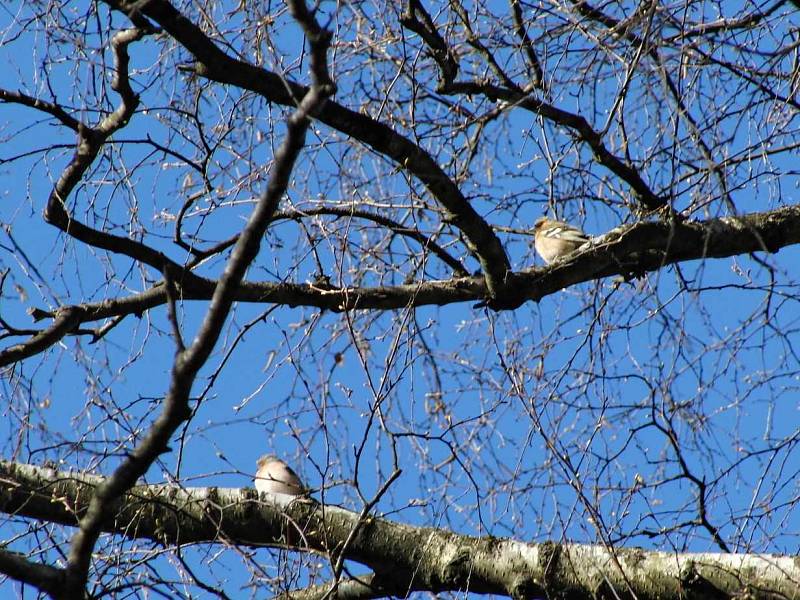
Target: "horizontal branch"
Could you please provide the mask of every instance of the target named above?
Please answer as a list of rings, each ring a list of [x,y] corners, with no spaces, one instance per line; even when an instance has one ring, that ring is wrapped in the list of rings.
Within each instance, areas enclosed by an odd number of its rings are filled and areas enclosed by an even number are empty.
[[[800,598],[800,567],[791,556],[663,552],[616,548],[616,560],[604,546],[554,543],[531,544],[509,539],[460,535],[440,529],[411,526],[376,517],[361,521],[359,513],[288,496],[259,497],[253,489],[187,488],[170,485],[138,485],[117,500],[101,526],[105,532],[130,539],[148,539],[166,547],[192,543],[229,543],[252,547],[284,545],[286,539],[293,550],[326,554],[342,545],[356,526],[361,530],[351,539],[346,558],[372,568],[385,590],[395,589],[402,578],[406,591],[489,593],[516,598],[558,596],[576,598],[596,598],[600,589],[627,597],[633,593],[639,600],[677,598],[701,594],[707,597],[732,597],[747,592],[751,598]],[[0,461],[0,509],[8,514],[74,526],[85,509],[101,477]]]
[[[618,228],[598,238],[573,258],[544,268],[509,272],[506,292],[487,303],[494,309],[513,309],[528,301],[538,301],[570,286],[605,277],[638,275],[680,262],[733,256],[762,251],[776,252],[784,247],[800,243],[800,206],[791,206],[764,213],[755,213],[741,217],[679,222],[642,222]],[[388,286],[338,288],[327,284],[274,282],[241,282],[234,293],[234,301],[311,307],[338,312],[353,310],[390,310],[433,305],[441,306],[461,302],[483,302],[491,299],[484,277],[472,276]],[[164,286],[160,284],[145,292],[122,298],[64,308],[50,315],[57,319],[51,327],[23,342],[0,352],[0,367],[39,353],[73,331],[82,323],[143,312],[167,302]],[[175,282],[181,300],[211,300],[216,281],[195,276],[191,281]],[[68,316],[70,327],[62,326]],[[39,310],[40,316],[49,314]]]

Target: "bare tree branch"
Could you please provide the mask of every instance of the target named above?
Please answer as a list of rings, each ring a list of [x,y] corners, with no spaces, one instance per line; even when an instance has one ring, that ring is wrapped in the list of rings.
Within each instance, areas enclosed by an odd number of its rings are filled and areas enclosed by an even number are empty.
[[[338,507],[285,497],[264,501],[251,489],[183,488],[168,485],[136,486],[114,503],[114,512],[102,519],[101,530],[125,537],[147,539],[166,545],[224,541],[252,547],[283,544],[289,523],[297,524],[303,532],[294,549],[327,553],[349,541],[345,557],[374,569],[377,578],[340,582],[345,597],[373,598],[418,591],[437,593],[464,591],[497,594],[516,598],[561,594],[580,599],[596,598],[597,588],[622,589],[626,578],[638,599],[681,598],[687,593],[733,596],[747,591],[755,599],[796,598],[800,583],[800,569],[791,556],[653,552],[635,548],[615,551],[625,574],[607,568],[614,557],[602,546],[552,543],[530,544],[508,539],[471,537],[437,529],[413,527],[374,517],[361,525],[363,533],[352,537],[363,516]],[[56,472],[31,465],[0,462],[5,491],[2,509],[8,513],[76,525],[79,515],[90,508],[88,500],[104,482],[98,477]],[[314,600],[323,597],[322,586],[281,597]]]
[[[370,146],[419,178],[445,210],[444,220],[465,233],[470,251],[479,259],[491,296],[502,293],[506,273],[510,267],[505,251],[490,226],[481,218],[451,179],[447,176],[428,153],[382,123],[359,113],[350,110],[329,100],[315,115],[316,119]],[[230,57],[217,47],[201,30],[182,15],[167,0],[151,0],[142,9],[142,13],[154,20],[187,49],[195,58],[194,72],[204,78],[260,93],[271,102],[290,106],[306,94],[306,88],[268,71]],[[113,7],[125,10],[128,3],[107,2]]]
[[[687,221],[679,223],[643,222],[621,227],[598,238],[594,244],[576,253],[573,259],[541,269],[520,271],[508,274],[514,281],[514,293],[501,297],[499,302],[489,304],[496,309],[512,309],[527,301],[539,301],[543,298],[576,284],[616,275],[626,276],[659,270],[669,265],[688,261],[721,258],[761,251],[763,241],[772,252],[800,243],[800,207],[794,206],[763,213],[753,213],[744,217],[715,219],[703,222]],[[461,277],[446,280],[370,288],[336,288],[331,285],[258,282],[241,282],[232,293],[235,301],[316,307],[337,312],[361,309],[393,310],[410,306],[445,305],[460,302],[485,300],[490,295],[482,277]],[[58,312],[60,320],[27,341],[0,352],[0,367],[38,353],[51,346],[81,323],[129,314],[138,314],[167,302],[167,297],[161,285],[144,293],[101,303],[67,307]],[[210,300],[213,296],[214,282],[200,278],[179,285],[179,295],[184,300]]]
[[[53,596],[57,595],[63,582],[62,571],[52,566],[35,563],[25,558],[24,555],[0,549],[0,572],[19,581],[29,584]]]
[[[20,92],[13,92],[8,90],[0,89],[0,101],[7,103],[15,103],[31,107],[51,115],[55,117],[60,122],[74,131],[79,132],[83,126],[80,121],[68,114],[60,105],[29,96]]]

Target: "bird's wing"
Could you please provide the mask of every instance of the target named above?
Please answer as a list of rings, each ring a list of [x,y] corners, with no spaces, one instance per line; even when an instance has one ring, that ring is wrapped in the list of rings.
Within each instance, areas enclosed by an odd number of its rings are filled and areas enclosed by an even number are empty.
[[[558,224],[548,228],[545,232],[546,236],[573,242],[578,243],[583,243],[587,242],[589,238],[585,233],[578,229],[569,225],[563,224]]]

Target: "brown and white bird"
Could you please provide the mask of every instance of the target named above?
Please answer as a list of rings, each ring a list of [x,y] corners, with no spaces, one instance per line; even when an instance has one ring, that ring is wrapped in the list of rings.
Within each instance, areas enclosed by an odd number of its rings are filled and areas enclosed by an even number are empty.
[[[297,474],[282,460],[272,455],[264,455],[257,460],[257,471],[255,475],[255,486],[259,493],[265,492],[273,494],[283,494],[296,496],[305,494],[307,490]]]
[[[581,230],[564,222],[541,217],[535,223],[533,228],[534,234],[534,245],[537,252],[548,265],[574,251],[589,241],[589,237]]]

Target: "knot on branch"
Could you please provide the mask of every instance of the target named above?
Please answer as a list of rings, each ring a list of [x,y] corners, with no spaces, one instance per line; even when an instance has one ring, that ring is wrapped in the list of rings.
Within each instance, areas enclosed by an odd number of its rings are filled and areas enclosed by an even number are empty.
[[[443,566],[441,570],[440,583],[447,588],[457,588],[467,584],[469,575],[472,571],[472,552],[467,548],[463,547],[459,547]]]
[[[536,585],[535,581],[530,577],[526,575],[521,575],[515,579],[509,591],[512,600],[526,600],[541,597],[542,595],[542,591],[540,587]]]
[[[731,596],[721,590],[700,573],[695,562],[690,559],[685,565],[681,571],[680,576],[682,586],[681,587],[693,596],[705,598],[711,600],[720,600],[729,598]]]
[[[494,296],[476,305],[477,308],[486,306],[497,312],[504,310],[514,310],[522,305],[526,301],[525,287],[521,284],[523,278],[518,274],[511,271],[507,271],[501,285],[495,287]]]

